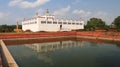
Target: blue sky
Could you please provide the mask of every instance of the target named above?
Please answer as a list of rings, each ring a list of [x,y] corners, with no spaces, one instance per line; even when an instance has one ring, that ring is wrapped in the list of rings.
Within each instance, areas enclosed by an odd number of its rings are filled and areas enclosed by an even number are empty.
[[[120,7],[119,9],[120,4],[120,0],[0,0],[0,25],[5,24],[10,24],[8,25],[15,24],[16,24],[16,21],[19,21],[19,24],[21,24],[21,20],[24,18],[27,18],[34,17],[34,16],[38,11],[39,15],[44,15],[44,14],[47,8],[48,10],[49,8],[50,13],[54,15],[58,18],[65,18],[69,19],[78,20],[81,18],[85,20],[85,24],[86,22],[86,21],[93,17],[100,18],[108,24],[112,24],[110,23],[113,22],[114,18],[117,18],[115,17],[120,16]]]

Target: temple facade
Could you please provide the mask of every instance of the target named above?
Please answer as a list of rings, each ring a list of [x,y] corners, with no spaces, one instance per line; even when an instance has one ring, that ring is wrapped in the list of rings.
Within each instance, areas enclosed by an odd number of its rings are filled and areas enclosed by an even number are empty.
[[[54,15],[50,15],[48,10],[47,10],[45,15],[43,16],[36,15],[35,17],[28,19],[24,19],[22,22],[22,30],[24,31],[29,30],[33,32],[46,31],[50,32],[63,31],[68,31],[80,29],[84,29],[84,21],[82,20],[75,20],[61,19],[56,19]]]

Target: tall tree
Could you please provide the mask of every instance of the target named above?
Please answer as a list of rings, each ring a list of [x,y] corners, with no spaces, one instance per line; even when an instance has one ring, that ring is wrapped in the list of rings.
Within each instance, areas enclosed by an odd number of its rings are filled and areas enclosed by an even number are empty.
[[[88,22],[87,20],[87,24],[86,27],[90,30],[101,29],[105,29],[106,25],[104,21],[102,19],[96,18],[91,18]]]
[[[120,29],[120,16],[117,16],[119,17],[115,18],[113,23],[114,23],[117,29]]]

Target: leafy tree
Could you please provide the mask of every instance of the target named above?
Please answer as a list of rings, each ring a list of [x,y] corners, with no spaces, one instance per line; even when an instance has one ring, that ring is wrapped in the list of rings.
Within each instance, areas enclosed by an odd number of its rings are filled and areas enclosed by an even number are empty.
[[[1,25],[0,28],[0,32],[7,32],[8,30],[8,28],[6,24],[5,25]]]
[[[113,23],[114,23],[117,29],[120,29],[120,16],[117,16],[119,17],[115,18]]]
[[[3,24],[5,25],[0,25],[0,32],[13,32],[13,31],[16,27],[16,25],[9,25]],[[22,27],[22,25],[19,25],[19,29],[23,28]]]
[[[104,21],[101,20],[103,19],[94,18],[92,18],[88,21],[87,22],[86,28],[90,30],[101,29],[105,29],[106,27],[106,25]]]

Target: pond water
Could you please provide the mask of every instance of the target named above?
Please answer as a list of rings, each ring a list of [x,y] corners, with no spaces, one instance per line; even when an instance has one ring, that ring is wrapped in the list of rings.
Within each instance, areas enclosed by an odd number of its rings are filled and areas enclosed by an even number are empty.
[[[84,41],[74,41],[68,40],[70,41],[60,41],[54,42],[38,43],[29,44],[13,45],[7,46],[9,50],[13,56],[16,62],[18,63],[19,67],[120,67],[120,48],[117,44],[101,43],[96,43]]]

